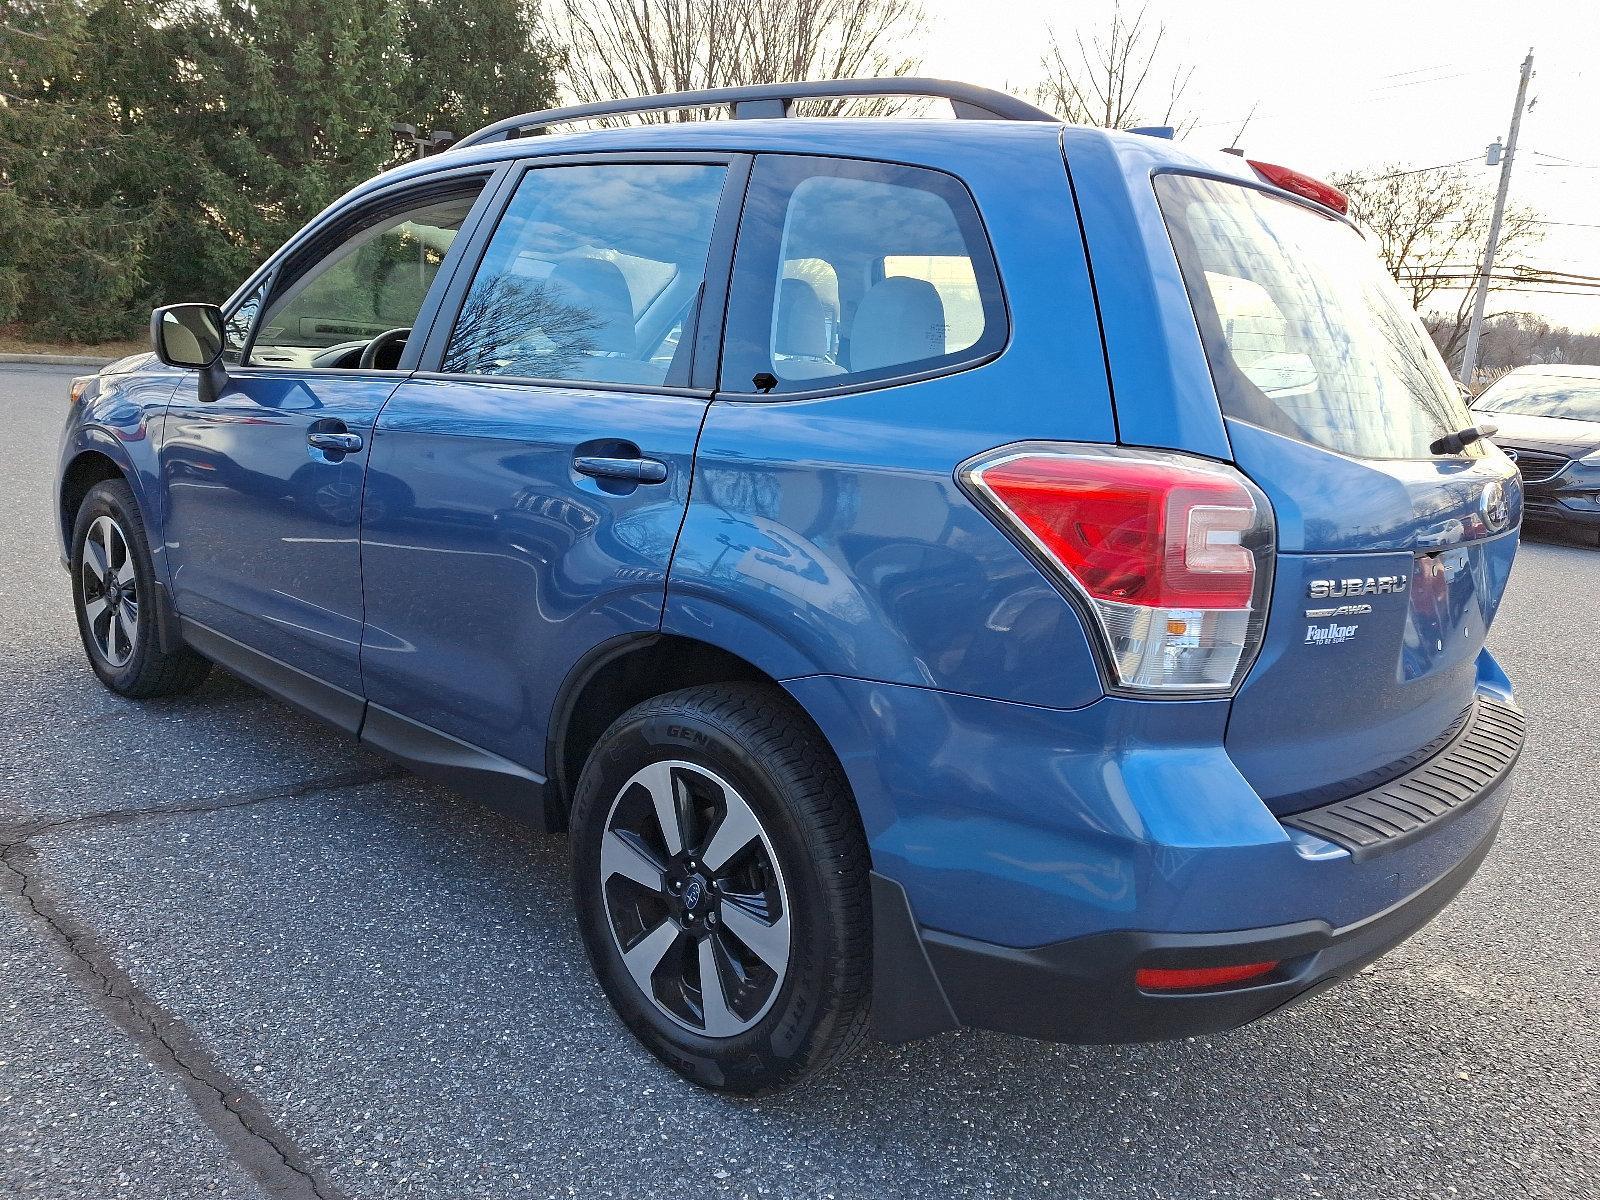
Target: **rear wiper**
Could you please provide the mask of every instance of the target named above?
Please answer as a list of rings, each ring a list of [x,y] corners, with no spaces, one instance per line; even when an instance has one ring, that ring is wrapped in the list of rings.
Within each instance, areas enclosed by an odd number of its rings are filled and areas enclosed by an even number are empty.
[[[1494,434],[1499,430],[1495,424],[1485,424],[1470,426],[1458,431],[1444,435],[1433,442],[1429,448],[1431,453],[1437,455],[1452,455],[1457,454],[1476,441]]]

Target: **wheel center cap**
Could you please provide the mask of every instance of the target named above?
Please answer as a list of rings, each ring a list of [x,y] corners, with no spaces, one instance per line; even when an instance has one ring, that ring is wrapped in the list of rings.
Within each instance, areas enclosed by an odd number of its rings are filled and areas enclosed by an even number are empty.
[[[700,877],[692,877],[686,885],[682,894],[682,900],[685,910],[690,913],[695,913],[701,906],[707,895],[707,889]]]

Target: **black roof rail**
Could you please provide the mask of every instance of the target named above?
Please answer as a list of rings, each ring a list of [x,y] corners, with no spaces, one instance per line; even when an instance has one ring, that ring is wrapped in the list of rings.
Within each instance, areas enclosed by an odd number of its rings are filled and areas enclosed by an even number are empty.
[[[785,117],[796,100],[902,96],[949,99],[957,118],[1060,122],[1058,117],[1006,93],[969,84],[932,78],[893,77],[887,78],[827,80],[714,88],[576,105],[520,115],[490,124],[455,143],[454,149],[512,138],[528,131],[559,123],[604,117],[687,108],[728,106],[735,119]]]

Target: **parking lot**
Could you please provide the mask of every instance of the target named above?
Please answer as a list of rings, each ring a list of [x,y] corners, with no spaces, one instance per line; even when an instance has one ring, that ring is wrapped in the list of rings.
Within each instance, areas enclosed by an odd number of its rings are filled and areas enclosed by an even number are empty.
[[[1595,829],[1600,790],[1595,717],[1600,685],[1600,550],[1549,532],[1529,535],[1492,640],[1532,721],[1501,844],[1463,896],[1423,933],[1346,985],[1251,1029],[1173,1044],[1109,1048],[1050,1046],[970,1031],[896,1048],[877,1045],[808,1091],[754,1103],[719,1099],[682,1082],[633,1043],[592,981],[570,916],[564,840],[530,833],[455,795],[422,783],[220,673],[193,697],[138,705],[110,695],[83,664],[52,532],[50,478],[70,370],[0,366],[0,611],[7,640],[0,671],[0,1194],[34,1197],[832,1197],[1079,1196],[1576,1197],[1600,1195],[1600,988]]]

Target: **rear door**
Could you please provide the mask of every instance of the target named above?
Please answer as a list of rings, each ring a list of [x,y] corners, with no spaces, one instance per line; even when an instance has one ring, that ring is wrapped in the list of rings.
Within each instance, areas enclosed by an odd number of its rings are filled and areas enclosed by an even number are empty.
[[[398,388],[378,418],[361,536],[366,618],[362,654],[369,732],[400,728],[385,713],[469,743],[538,773],[543,765],[545,725],[558,686],[581,657],[608,638],[659,628],[669,561],[687,503],[695,445],[711,394],[734,225],[748,167],[743,158],[714,155],[561,158],[529,165],[442,306],[417,374]]]
[[[1522,495],[1515,471],[1500,452],[1483,443],[1451,456],[1431,453],[1433,441],[1473,423],[1419,320],[1402,304],[1368,244],[1349,226],[1323,211],[1236,183],[1171,174],[1156,177],[1156,190],[1196,316],[1237,465],[1267,494],[1275,511],[1279,553],[1264,644],[1231,709],[1226,746],[1242,771],[1274,808],[1283,813],[1330,800],[1395,774],[1456,728],[1475,696],[1478,657],[1506,585],[1517,543]]]

